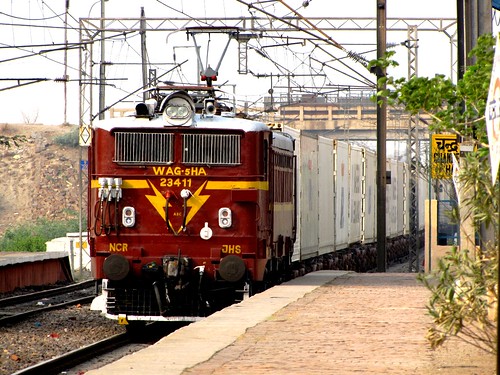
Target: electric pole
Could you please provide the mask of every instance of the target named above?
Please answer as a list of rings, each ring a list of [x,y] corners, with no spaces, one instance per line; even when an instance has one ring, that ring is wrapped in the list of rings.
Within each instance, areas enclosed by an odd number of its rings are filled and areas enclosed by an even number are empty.
[[[386,131],[387,109],[387,99],[382,96],[377,96],[377,272],[386,272],[387,262],[386,239],[386,163]],[[377,0],[377,59],[381,59],[384,55],[386,51],[386,0]],[[386,89],[386,85],[385,81],[381,83],[381,78],[385,77],[386,73],[386,69],[378,66],[376,70],[377,82],[377,92],[381,92]]]
[[[104,22],[105,16],[105,0],[100,0],[101,10],[101,14],[100,27],[101,31],[100,35],[101,39],[100,45],[100,49],[101,55],[100,53],[99,88],[99,119],[101,120],[105,118],[104,110],[105,106],[105,31],[104,33],[105,26]]]
[[[141,47],[142,72],[143,92],[143,101],[146,101],[147,97],[146,89],[148,88],[147,60],[146,36],[145,25],[146,27],[145,14],[144,7],[141,7],[140,25]]]

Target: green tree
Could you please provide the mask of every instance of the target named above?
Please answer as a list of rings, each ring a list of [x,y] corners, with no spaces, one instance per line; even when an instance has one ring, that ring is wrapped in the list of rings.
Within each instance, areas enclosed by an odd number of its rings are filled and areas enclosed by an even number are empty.
[[[488,143],[485,118],[485,112],[493,62],[495,40],[490,34],[479,37],[476,47],[470,52],[475,58],[475,64],[467,68],[462,78],[455,84],[443,75],[432,77],[414,77],[408,80],[403,78],[399,79],[389,76],[379,78],[385,81],[387,89],[377,94],[387,97],[389,105],[402,105],[409,113],[426,115],[432,119],[428,132],[446,132],[456,134],[477,146],[477,150],[461,160],[461,171],[458,180],[464,190],[473,192],[460,202],[461,207],[466,207],[478,232],[480,227],[494,228],[495,238],[491,241],[481,238],[479,249],[456,248],[439,261],[438,270],[428,275],[419,275],[419,278],[432,293],[427,307],[434,323],[429,329],[427,337],[433,347],[441,346],[450,336],[456,336],[487,351],[496,351],[496,318],[492,312],[496,312],[498,267],[499,184],[491,184],[491,172],[488,157]],[[398,65],[393,59],[394,52],[388,52],[384,58],[372,61],[369,66],[380,66],[388,68]]]
[[[78,230],[79,226],[77,218],[63,221],[52,221],[42,218],[33,223],[25,223],[14,228],[8,229],[0,239],[0,251],[29,252],[42,252],[46,251],[46,242],[59,237],[64,237],[69,232],[74,232]]]

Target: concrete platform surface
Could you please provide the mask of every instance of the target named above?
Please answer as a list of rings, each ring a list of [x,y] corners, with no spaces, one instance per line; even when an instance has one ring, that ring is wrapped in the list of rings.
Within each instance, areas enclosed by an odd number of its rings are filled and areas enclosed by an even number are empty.
[[[31,262],[41,261],[50,259],[54,259],[63,258],[68,256],[66,252],[60,251],[54,252],[0,252],[0,267],[16,264]]]

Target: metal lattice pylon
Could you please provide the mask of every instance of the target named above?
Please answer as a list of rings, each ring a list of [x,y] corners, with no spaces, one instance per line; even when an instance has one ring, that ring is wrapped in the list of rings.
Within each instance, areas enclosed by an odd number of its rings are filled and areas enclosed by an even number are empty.
[[[238,73],[241,74],[248,74],[248,68],[247,64],[248,60],[247,56],[248,52],[248,44],[249,38],[240,39],[239,37],[238,42],[238,51],[239,55],[238,62],[239,62],[238,69]]]
[[[80,83],[80,100],[79,117],[80,121],[79,138],[80,150],[79,155],[79,191],[80,195],[79,204],[79,237],[80,251],[82,251],[82,245],[84,242],[84,237],[89,238],[86,234],[88,225],[84,223],[90,219],[87,216],[88,197],[87,192],[89,181],[88,158],[88,147],[91,142],[92,132],[91,125],[92,103],[93,99],[92,90],[92,64],[91,60],[93,51],[92,50],[93,44],[87,34],[82,33],[80,36],[80,42],[82,46],[79,53],[80,67],[79,77]],[[80,268],[80,274],[83,269]]]
[[[409,116],[408,149],[407,147],[409,167],[409,186],[407,190],[409,197],[409,239],[409,272],[420,272],[419,247],[420,249],[419,232],[418,186],[419,162],[419,151],[420,147],[419,136],[419,119],[418,114]],[[417,33],[417,26],[408,26],[408,38],[405,44],[408,50],[408,79],[416,77],[418,68],[417,61],[418,40]]]

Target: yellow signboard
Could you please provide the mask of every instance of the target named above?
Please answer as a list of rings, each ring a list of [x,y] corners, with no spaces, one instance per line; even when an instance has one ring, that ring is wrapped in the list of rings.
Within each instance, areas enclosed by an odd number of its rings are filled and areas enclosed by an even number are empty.
[[[91,142],[91,130],[90,126],[86,125],[81,125],[79,131],[79,145],[82,146],[90,146]]]
[[[448,179],[452,178],[453,168],[453,161],[452,154],[455,154],[458,160],[460,148],[456,135],[444,134],[433,134],[431,138],[431,177],[435,179]]]

